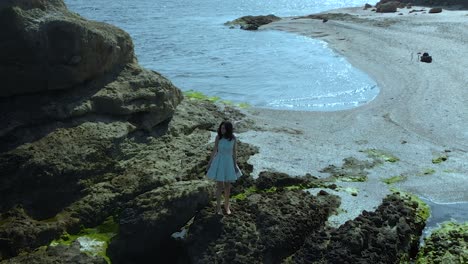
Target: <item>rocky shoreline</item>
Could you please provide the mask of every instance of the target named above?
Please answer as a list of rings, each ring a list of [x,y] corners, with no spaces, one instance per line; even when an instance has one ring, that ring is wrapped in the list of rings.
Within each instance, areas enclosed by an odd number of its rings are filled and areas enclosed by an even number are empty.
[[[256,121],[237,108],[203,99],[192,100],[160,74],[140,67],[134,54],[132,41],[127,33],[110,25],[86,20],[68,11],[62,1],[25,1],[13,0],[0,4],[0,25],[7,34],[0,36],[1,51],[0,74],[5,83],[0,92],[1,121],[4,125],[0,134],[0,263],[218,263],[336,263],[340,262],[391,263],[406,261],[417,256],[420,237],[428,215],[427,206],[412,196],[396,191],[386,197],[375,211],[364,211],[357,217],[338,227],[331,227],[327,222],[330,216],[340,214],[341,198],[332,192],[337,191],[336,179],[343,176],[343,169],[329,167],[334,177],[320,178],[308,174],[302,177],[292,177],[287,174],[264,170],[254,179],[251,157],[259,152],[259,148],[240,139],[238,164],[244,174],[233,189],[233,215],[223,217],[214,213],[213,183],[206,180],[204,175],[212,146],[211,137],[221,120],[229,119],[236,123],[237,132],[242,133],[258,129]],[[316,196],[305,190],[320,189]],[[180,231],[186,235],[173,236]]]

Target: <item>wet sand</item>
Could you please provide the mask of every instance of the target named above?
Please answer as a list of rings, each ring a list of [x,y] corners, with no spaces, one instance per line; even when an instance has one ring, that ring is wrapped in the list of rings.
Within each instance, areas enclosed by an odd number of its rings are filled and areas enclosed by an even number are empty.
[[[354,66],[369,74],[378,84],[380,92],[376,99],[365,105],[351,110],[331,112],[309,112],[257,109],[247,109],[246,114],[256,122],[256,129],[237,134],[240,140],[258,146],[261,153],[252,157],[249,162],[254,165],[254,178],[260,171],[269,170],[284,172],[298,177],[307,173],[320,177],[331,176],[321,170],[331,165],[343,167],[343,159],[352,157],[361,162],[372,161],[368,154],[369,149],[399,158],[398,162],[387,162],[364,170],[369,174],[366,182],[339,182],[343,213],[329,219],[330,224],[336,226],[359,215],[364,210],[373,210],[389,192],[391,187],[403,190],[437,203],[468,202],[468,69],[468,11],[444,11],[438,14],[408,13],[414,9],[424,9],[416,7],[389,14],[376,13],[359,7],[334,10],[324,13],[345,13],[353,16],[338,15],[338,19],[331,19],[324,23],[320,20],[287,18],[260,28],[260,30],[280,30],[296,33],[325,41],[331,49],[343,56]],[[429,52],[433,59],[432,64],[418,61],[418,52]],[[382,181],[398,175],[403,180],[389,185]],[[447,157],[445,161],[433,164],[433,159]]]

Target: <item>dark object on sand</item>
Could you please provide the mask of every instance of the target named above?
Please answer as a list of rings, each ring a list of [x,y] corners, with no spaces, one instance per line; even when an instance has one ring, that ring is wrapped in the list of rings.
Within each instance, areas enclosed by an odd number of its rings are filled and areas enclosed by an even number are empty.
[[[442,8],[431,8],[429,11],[429,13],[441,13],[442,12]]]
[[[324,23],[328,21],[329,20],[325,18],[321,21]]]
[[[429,55],[426,51],[425,54],[424,52],[420,59],[421,62],[431,63],[432,61],[432,57],[430,56]]]

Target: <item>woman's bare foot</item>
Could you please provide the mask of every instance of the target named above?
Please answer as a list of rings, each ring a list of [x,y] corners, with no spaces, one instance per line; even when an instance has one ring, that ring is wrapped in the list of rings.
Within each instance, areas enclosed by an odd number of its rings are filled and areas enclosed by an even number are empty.
[[[223,215],[222,209],[221,208],[217,208],[216,211],[217,214],[219,215]]]
[[[228,215],[232,214],[231,213],[231,211],[229,207],[228,207],[226,208],[225,208],[227,216]]]

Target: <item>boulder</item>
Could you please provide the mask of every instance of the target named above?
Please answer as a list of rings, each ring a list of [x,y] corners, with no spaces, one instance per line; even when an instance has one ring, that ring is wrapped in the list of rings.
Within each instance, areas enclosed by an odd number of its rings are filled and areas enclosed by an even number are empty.
[[[239,25],[241,29],[248,30],[257,30],[260,26],[265,25],[279,20],[282,18],[269,14],[271,15],[263,16],[245,16],[232,21],[226,22],[225,25],[233,26],[234,25]]]
[[[376,5],[377,9],[376,12],[385,13],[387,13],[396,12],[398,7],[399,7],[400,3],[401,2],[395,1],[391,1],[389,2],[381,3]]]
[[[0,97],[25,94],[32,94],[54,90],[70,89],[107,73],[118,69],[124,65],[134,61],[133,43],[129,35],[120,29],[108,24],[86,20],[77,15],[66,10],[62,1],[14,1],[0,10],[0,26],[2,30],[0,37],[0,69],[2,84],[0,91]]]
[[[431,8],[429,11],[429,13],[441,13],[442,12],[442,8],[438,7],[436,8]]]
[[[48,93],[0,98],[0,110],[5,114],[0,117],[0,121],[5,124],[0,130],[0,151],[6,151],[18,146],[25,142],[32,142],[61,127],[76,126],[88,121],[113,122],[129,122],[134,128],[148,131],[159,124],[171,118],[177,106],[182,99],[182,94],[171,82],[156,72],[144,69],[135,64],[128,64],[116,75],[108,75],[71,90],[63,91],[52,94]]]

